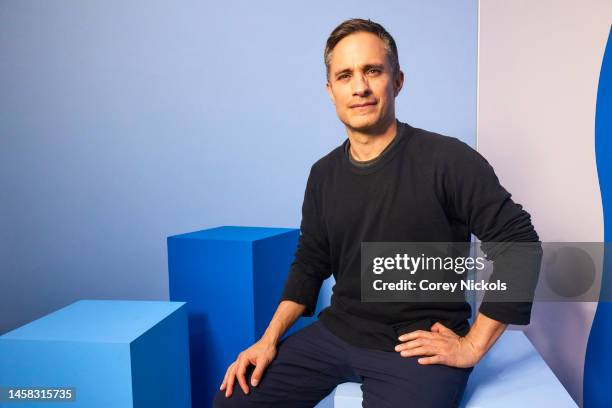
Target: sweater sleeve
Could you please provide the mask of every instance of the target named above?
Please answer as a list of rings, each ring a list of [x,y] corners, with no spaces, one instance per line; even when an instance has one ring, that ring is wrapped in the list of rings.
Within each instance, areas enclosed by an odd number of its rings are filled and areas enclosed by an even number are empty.
[[[300,226],[300,235],[294,261],[292,262],[281,300],[291,300],[306,306],[303,316],[312,316],[315,310],[318,296],[323,281],[331,275],[329,244],[326,231],[321,217],[320,204],[320,194],[313,166],[308,177],[302,208],[302,218]]]
[[[531,222],[530,214],[511,199],[511,194],[502,187],[492,167],[479,153],[462,142],[455,140],[445,158],[444,182],[444,187],[454,215],[467,224],[470,230],[482,243],[482,248],[488,259],[493,261],[493,272],[489,281],[493,282],[499,279],[513,289],[502,298],[509,301],[502,301],[486,292],[478,311],[493,319],[508,324],[528,324],[530,320],[532,302],[542,255],[538,236]],[[530,242],[535,244],[523,245],[500,245],[501,242],[523,243]]]

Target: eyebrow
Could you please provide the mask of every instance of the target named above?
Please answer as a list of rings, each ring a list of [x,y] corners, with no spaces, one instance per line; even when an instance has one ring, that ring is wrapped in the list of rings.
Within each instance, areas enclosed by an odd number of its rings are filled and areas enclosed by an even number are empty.
[[[373,68],[381,70],[384,70],[384,64],[367,64],[362,67],[362,71],[367,71]],[[334,73],[334,77],[337,77],[342,74],[348,73],[352,73],[354,71],[350,68],[346,68],[341,70]]]

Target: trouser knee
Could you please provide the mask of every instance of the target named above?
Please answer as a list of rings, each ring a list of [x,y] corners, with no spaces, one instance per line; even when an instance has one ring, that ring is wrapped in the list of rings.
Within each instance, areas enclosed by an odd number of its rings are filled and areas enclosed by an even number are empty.
[[[213,403],[213,408],[246,408],[250,407],[249,401],[247,401],[240,397],[240,395],[236,395],[236,393],[229,398],[225,397],[225,391],[218,391],[215,396]]]

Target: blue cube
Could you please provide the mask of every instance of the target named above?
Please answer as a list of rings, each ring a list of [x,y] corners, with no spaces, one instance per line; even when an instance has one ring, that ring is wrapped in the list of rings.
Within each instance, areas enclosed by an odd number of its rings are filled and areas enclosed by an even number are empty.
[[[213,397],[221,383],[227,367],[236,357],[238,353],[252,344],[263,334],[278,304],[297,247],[299,229],[226,226],[168,237],[168,249],[170,300],[188,301],[191,356],[192,400],[196,408],[211,406]],[[308,319],[303,319],[291,330],[296,330],[307,323]]]
[[[186,305],[179,302],[133,301],[82,301],[77,302],[10,332],[0,337],[0,386],[18,389],[39,388],[72,388],[74,401],[54,402],[52,407],[89,408],[102,408],[119,407],[150,408],[165,407],[190,408],[189,354]],[[8,402],[8,392],[5,388],[0,406],[49,407],[49,401],[41,399],[28,401],[25,405]]]

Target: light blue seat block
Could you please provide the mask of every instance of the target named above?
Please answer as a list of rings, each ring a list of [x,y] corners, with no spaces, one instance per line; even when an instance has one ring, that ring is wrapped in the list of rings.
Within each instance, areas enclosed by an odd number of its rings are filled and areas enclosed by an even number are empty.
[[[221,383],[227,367],[235,359],[239,352],[251,345],[263,334],[278,305],[297,246],[299,235],[299,229],[227,226],[167,237],[168,251],[170,300],[188,301],[191,361],[192,399],[194,407],[211,407],[212,400]],[[300,319],[292,330],[302,327],[308,320]]]
[[[28,402],[20,405],[10,402],[0,403],[0,407],[50,407],[89,408],[191,408],[190,391],[187,316],[185,302],[129,301],[105,301],[81,300],[12,331],[0,337],[0,387],[75,387],[75,402]]]
[[[512,330],[505,332],[488,353],[474,369],[470,377],[461,406],[465,408],[537,408],[544,407],[567,408],[576,408],[576,404],[522,331]],[[340,385],[328,396],[315,407],[318,408],[361,408],[362,395],[359,383],[345,383]],[[435,384],[431,391],[435,392]]]
[[[339,385],[324,399],[317,404],[316,408],[353,408],[362,407],[362,397],[361,384],[352,382],[348,382]]]
[[[509,330],[504,333],[489,352],[475,368],[471,375],[464,395],[462,407],[469,408],[496,408],[519,407],[523,408],[540,407],[575,408],[577,405],[523,332],[519,330]]]

